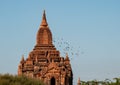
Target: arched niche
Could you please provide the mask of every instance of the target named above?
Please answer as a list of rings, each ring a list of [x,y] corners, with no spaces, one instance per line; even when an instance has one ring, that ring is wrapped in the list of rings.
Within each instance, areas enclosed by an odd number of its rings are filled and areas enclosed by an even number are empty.
[[[50,83],[50,85],[56,85],[56,81],[54,77],[52,77]]]

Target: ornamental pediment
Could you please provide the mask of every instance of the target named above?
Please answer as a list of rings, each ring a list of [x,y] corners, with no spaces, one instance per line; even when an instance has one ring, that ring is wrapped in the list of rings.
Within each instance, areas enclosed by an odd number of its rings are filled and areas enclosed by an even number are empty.
[[[52,67],[51,69],[47,70],[47,73],[59,73],[61,71],[57,68]]]
[[[60,72],[60,66],[59,68],[55,62],[53,62],[49,64],[47,69],[45,73],[45,74],[48,73],[56,73]]]
[[[57,68],[58,67],[57,62],[56,64],[53,60],[48,66],[48,69],[55,68]]]

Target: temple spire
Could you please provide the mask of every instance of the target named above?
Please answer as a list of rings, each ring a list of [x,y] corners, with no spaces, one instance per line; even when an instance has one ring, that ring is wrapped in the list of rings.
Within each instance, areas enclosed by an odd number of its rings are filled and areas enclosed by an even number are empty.
[[[41,47],[42,47],[48,46],[46,47],[53,46],[52,41],[52,34],[49,28],[46,17],[45,10],[44,10],[41,22],[37,35],[36,40],[37,44],[36,45],[39,49],[41,45]],[[43,46],[43,45],[44,45],[45,46]],[[36,48],[35,47],[35,49],[36,49]]]
[[[47,26],[48,24],[47,23],[45,10],[44,10],[42,18],[42,21],[40,26]]]
[[[21,61],[24,61],[24,55],[22,55],[22,57]]]
[[[66,53],[66,56],[65,60],[69,61],[68,53]]]
[[[77,84],[77,85],[81,85],[80,80],[80,79],[79,77]]]

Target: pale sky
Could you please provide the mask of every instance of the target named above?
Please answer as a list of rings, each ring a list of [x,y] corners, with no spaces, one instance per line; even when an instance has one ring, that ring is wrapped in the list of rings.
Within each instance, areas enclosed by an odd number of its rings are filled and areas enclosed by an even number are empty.
[[[4,73],[17,74],[18,65],[21,59],[22,54],[23,55],[27,58],[30,51],[34,48],[36,41],[36,34],[40,25],[43,12],[44,8],[46,11],[47,19],[48,23],[53,35],[54,40],[56,41],[55,44],[56,48],[61,51],[61,56],[65,56],[64,51],[64,49],[67,45],[65,42],[69,43],[69,47],[70,48],[65,51],[66,53],[67,51],[70,58],[73,71],[74,78],[74,82],[75,84],[79,76],[82,80],[91,80],[95,79],[100,80],[104,80],[107,78],[111,79],[115,77],[120,77],[120,0],[64,0],[10,0],[0,0],[0,73]]]

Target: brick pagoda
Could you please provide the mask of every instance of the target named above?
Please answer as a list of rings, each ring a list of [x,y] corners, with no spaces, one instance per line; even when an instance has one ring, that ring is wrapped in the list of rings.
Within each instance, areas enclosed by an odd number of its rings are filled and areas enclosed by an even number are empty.
[[[24,75],[28,77],[39,79],[45,83],[47,85],[72,85],[73,77],[72,70],[69,58],[67,53],[65,59],[64,57],[60,57],[60,53],[58,49],[57,51],[56,49],[52,42],[52,34],[50,30],[47,22],[46,17],[45,11],[44,11],[41,24],[37,33],[36,42],[36,44],[34,48],[29,54],[27,58],[28,59],[24,59],[24,55],[22,58],[18,67],[18,75]]]

